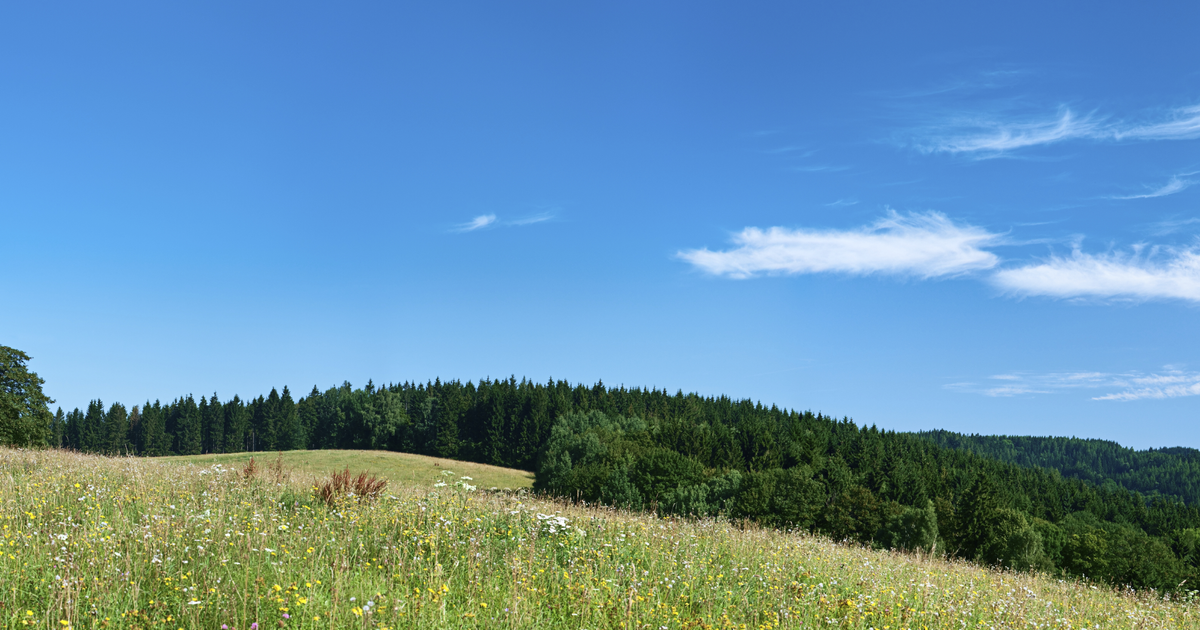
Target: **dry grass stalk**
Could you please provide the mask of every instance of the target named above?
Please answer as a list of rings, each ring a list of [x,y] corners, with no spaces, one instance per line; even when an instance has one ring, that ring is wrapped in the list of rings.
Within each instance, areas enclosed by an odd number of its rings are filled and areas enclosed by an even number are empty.
[[[242,477],[247,480],[253,479],[257,474],[259,469],[252,455],[249,461],[242,470]]]
[[[316,487],[316,496],[332,507],[340,498],[352,498],[358,501],[370,501],[380,496],[387,485],[387,480],[379,478],[366,472],[361,472],[356,476],[352,476],[348,468],[340,472],[333,472],[328,479],[323,481]]]

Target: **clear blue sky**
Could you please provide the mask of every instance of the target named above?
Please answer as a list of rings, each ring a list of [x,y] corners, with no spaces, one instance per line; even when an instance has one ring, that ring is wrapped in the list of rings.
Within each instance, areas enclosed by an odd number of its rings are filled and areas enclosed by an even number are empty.
[[[58,403],[68,409],[97,398],[129,404],[190,393],[251,396],[288,384],[297,394],[342,383],[521,376],[722,394],[842,416],[886,428],[1101,437],[1137,447],[1200,444],[1200,11],[1195,3],[943,3],[569,3],[191,3],[9,3],[0,9],[0,260],[3,270],[0,343],[26,350]]]

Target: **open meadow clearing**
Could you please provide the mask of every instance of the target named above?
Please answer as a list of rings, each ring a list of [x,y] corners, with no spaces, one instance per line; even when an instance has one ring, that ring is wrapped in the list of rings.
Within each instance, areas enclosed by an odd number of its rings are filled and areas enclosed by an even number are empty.
[[[374,501],[341,495],[331,507],[314,496],[315,475],[263,467],[247,478],[240,466],[77,455],[65,452],[0,449],[0,586],[0,615],[6,628],[190,628],[264,630],[268,627],[323,628],[807,628],[1183,628],[1200,627],[1200,612],[1194,603],[1064,581],[1042,576],[993,572],[968,564],[840,545],[810,535],[739,526],[716,520],[661,519],[648,515],[566,505],[518,493],[485,493],[456,461],[435,485],[391,485]]]
[[[430,485],[443,469],[450,468],[459,473],[473,478],[473,484],[482,489],[494,488],[515,490],[532,486],[534,475],[530,472],[477,463],[451,460],[416,454],[384,451],[330,449],[326,450],[297,450],[272,453],[267,452],[196,455],[163,457],[162,461],[191,463],[199,465],[221,464],[226,467],[243,468],[253,456],[258,464],[265,467],[277,460],[293,472],[325,475],[332,471],[350,468],[355,472],[364,471],[385,478],[393,484],[408,485]]]

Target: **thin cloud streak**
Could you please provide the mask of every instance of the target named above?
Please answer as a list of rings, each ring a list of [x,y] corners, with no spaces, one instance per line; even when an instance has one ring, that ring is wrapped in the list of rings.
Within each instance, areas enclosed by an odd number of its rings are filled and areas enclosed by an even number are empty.
[[[1174,139],[1191,139],[1200,138],[1200,105],[1175,109],[1170,120],[1155,123],[1139,125],[1126,129],[1113,129],[1113,135],[1117,140],[1130,139],[1155,140]]]
[[[523,226],[548,221],[554,218],[554,214],[550,212],[545,212],[509,221],[505,224],[515,226]]]
[[[1050,144],[1074,138],[1087,137],[1095,133],[1099,124],[1086,117],[1080,118],[1068,109],[1063,109],[1056,119],[1049,120],[1007,124],[975,122],[961,125],[977,129],[968,132],[935,138],[918,148],[926,153],[980,153],[996,155],[1019,148]]]
[[[1142,199],[1161,197],[1181,192],[1195,183],[1193,180],[1183,178],[1197,174],[1196,172],[1191,172],[1172,176],[1168,182],[1162,186],[1150,192],[1138,195],[1116,196],[1110,198],[1121,200]]]
[[[947,384],[946,389],[968,393],[974,393],[990,397],[1008,397],[1051,394],[1074,390],[1103,389],[1118,390],[1090,398],[1099,401],[1129,401],[1153,399],[1165,399],[1200,395],[1200,372],[1191,372],[1165,365],[1161,372],[1148,374],[1140,372],[1112,373],[1096,372],[1066,372],[1041,374],[1019,373],[1002,374],[989,377],[989,381],[1000,381],[995,384],[981,384],[966,382]]]
[[[453,231],[463,233],[473,231],[484,228],[495,223],[497,219],[495,214],[479,215],[469,222],[458,225]]]
[[[917,213],[904,216],[890,210],[888,215],[870,225],[850,230],[821,230],[774,227],[764,230],[750,226],[732,238],[738,248],[722,251],[699,249],[679,251],[677,256],[709,274],[740,279],[763,275],[788,275],[818,273],[841,273],[855,275],[884,274],[928,278],[957,275],[992,268],[999,263],[997,256],[980,248],[1000,242],[1000,236],[978,227],[957,224],[939,212]]]
[[[1077,249],[1069,256],[1054,256],[1041,263],[997,271],[991,278],[993,283],[1009,293],[1026,296],[1044,296],[1060,298],[1089,298],[1134,300],[1175,299],[1200,302],[1200,249],[1195,248],[1182,250],[1162,247],[1153,248],[1137,247],[1130,253],[1114,252],[1102,254],[1088,254]]]
[[[1063,106],[1054,118],[1014,121],[974,118],[952,121],[943,125],[924,139],[913,143],[915,148],[924,153],[940,153],[974,155],[980,158],[997,157],[1018,149],[1078,139],[1123,141],[1128,140],[1183,140],[1200,138],[1200,105],[1174,109],[1166,120],[1138,123],[1109,122],[1092,114],[1080,116]]]

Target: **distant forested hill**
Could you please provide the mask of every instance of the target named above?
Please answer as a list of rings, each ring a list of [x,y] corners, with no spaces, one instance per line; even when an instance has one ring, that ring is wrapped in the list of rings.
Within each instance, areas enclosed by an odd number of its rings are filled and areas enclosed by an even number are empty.
[[[914,433],[919,437],[943,447],[967,451],[990,458],[1025,466],[1036,466],[1058,470],[1065,477],[1089,481],[1099,486],[1109,483],[1150,496],[1164,496],[1180,499],[1191,505],[1200,504],[1200,449],[1177,447],[1139,451],[1105,440],[1057,437],[1001,436],[967,435],[941,430]]]

